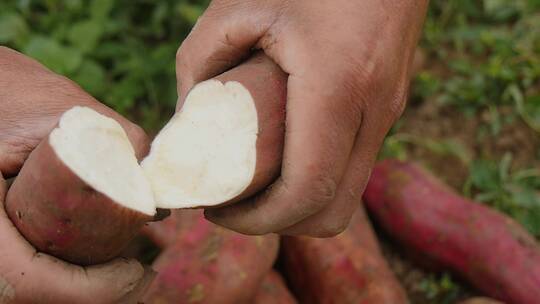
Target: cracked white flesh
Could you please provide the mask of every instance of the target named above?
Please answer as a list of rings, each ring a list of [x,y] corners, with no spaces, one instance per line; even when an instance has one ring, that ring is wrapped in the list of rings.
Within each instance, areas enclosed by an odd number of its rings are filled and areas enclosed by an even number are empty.
[[[83,107],[75,107],[64,113],[60,120],[59,126],[50,133],[49,142],[53,150],[62,162],[84,181],[97,191],[104,194],[120,205],[153,216],[156,211],[152,188],[136,158],[134,150],[125,132],[118,122],[89,108]]]
[[[237,197],[249,186],[254,176],[256,164],[256,147],[258,128],[257,111],[250,93],[243,85],[237,82],[228,82],[224,84],[216,80],[209,80],[196,85],[189,93],[182,108],[159,134],[153,142],[150,154],[141,164],[151,183],[157,207],[162,208],[186,208],[218,205]]]

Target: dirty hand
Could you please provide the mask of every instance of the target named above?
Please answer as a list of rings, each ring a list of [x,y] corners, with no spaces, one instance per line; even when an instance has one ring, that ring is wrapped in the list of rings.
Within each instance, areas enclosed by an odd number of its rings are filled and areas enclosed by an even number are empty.
[[[152,274],[144,269],[136,260],[118,259],[108,263],[85,268],[70,264],[45,254],[39,253],[20,235],[3,210],[6,193],[6,182],[2,176],[14,176],[19,171],[28,155],[53,128],[64,111],[76,105],[82,105],[91,107],[116,119],[123,125],[139,155],[143,156],[148,148],[148,140],[142,130],[94,99],[69,80],[53,73],[35,61],[5,47],[0,47],[0,286],[0,303],[76,303],[135,303],[142,291],[150,282]]]
[[[377,0],[271,0],[267,1],[245,0],[214,0],[177,52],[177,72],[180,108],[187,93],[196,83],[213,77],[239,63],[248,56],[253,49],[261,49],[289,74],[285,145],[281,176],[274,184],[261,194],[236,204],[206,211],[207,218],[218,224],[246,234],[262,234],[272,232],[293,235],[307,235],[319,237],[333,236],[345,228],[358,205],[384,137],[404,108],[413,56],[422,25],[428,0],[381,1]]]

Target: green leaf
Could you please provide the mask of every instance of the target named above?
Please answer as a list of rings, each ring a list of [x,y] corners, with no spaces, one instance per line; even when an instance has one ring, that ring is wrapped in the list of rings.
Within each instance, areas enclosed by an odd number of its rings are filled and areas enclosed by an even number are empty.
[[[63,3],[67,10],[68,10],[71,12],[77,12],[83,8],[83,1],[81,0],[64,0]]]
[[[93,19],[103,19],[107,17],[110,13],[112,10],[114,4],[114,0],[92,0],[90,6],[90,14]]]
[[[523,118],[529,126],[538,132],[540,132],[540,95],[528,96],[523,104],[522,115]]]
[[[66,75],[72,73],[80,66],[82,59],[81,53],[77,50],[60,44],[56,41],[43,36],[33,36],[23,50],[23,52],[39,61],[54,71],[58,73]]]
[[[18,14],[14,13],[8,13],[0,15],[0,43],[6,43],[13,42],[19,40],[27,35],[29,31],[28,27],[25,20]]]
[[[487,15],[498,21],[505,21],[511,18],[516,16],[519,12],[517,1],[499,0],[484,0],[484,9]]]
[[[470,170],[470,176],[472,184],[476,187],[480,189],[499,189],[498,168],[491,162],[484,160],[477,160],[472,163]]]
[[[499,175],[500,179],[502,182],[506,182],[509,178],[510,172],[510,168],[512,164],[513,157],[511,153],[507,151],[503,156],[499,164]]]
[[[96,46],[102,35],[103,31],[103,23],[98,21],[92,20],[85,20],[74,24],[69,31],[68,36],[68,40],[76,47],[84,53],[93,50]]]
[[[195,24],[200,15],[203,13],[203,8],[193,5],[186,3],[181,3],[177,6],[177,10],[182,17],[183,18],[191,24]]]
[[[540,236],[540,209],[536,209],[534,210],[521,210],[513,212],[512,216],[516,218],[516,220],[522,224],[529,232],[536,236]]]
[[[531,208],[535,208],[540,210],[540,196],[534,189],[530,188],[522,187],[518,186],[511,189],[512,201],[517,205],[531,209]]]
[[[77,82],[80,86],[92,95],[96,96],[101,94],[104,92],[106,84],[105,83],[105,70],[100,65],[95,62],[91,60],[86,60],[82,62],[82,63],[76,74],[73,76],[73,80]]]
[[[117,82],[108,96],[107,96],[105,101],[113,108],[121,113],[124,113],[134,105],[137,97],[141,95],[144,91],[144,87],[142,83],[136,78],[130,77],[122,79],[118,84]]]

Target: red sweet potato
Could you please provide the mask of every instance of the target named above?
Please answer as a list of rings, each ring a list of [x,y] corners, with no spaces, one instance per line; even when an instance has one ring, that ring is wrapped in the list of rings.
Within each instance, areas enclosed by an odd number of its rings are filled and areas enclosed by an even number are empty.
[[[195,226],[196,222],[200,221],[199,211],[189,210],[172,210],[169,216],[162,221],[149,223],[141,230],[143,235],[151,240],[159,248],[163,249],[173,244],[177,238],[179,234],[191,227]]]
[[[293,304],[297,303],[296,299],[292,295],[285,284],[280,274],[276,271],[272,270],[265,276],[252,303],[257,304]]]
[[[260,52],[241,65],[215,78],[223,83],[234,81],[241,83],[251,94],[257,113],[258,128],[256,148],[256,166],[252,181],[240,195],[232,199],[231,202],[237,201],[250,196],[270,185],[280,173],[285,133],[285,107],[287,95],[287,76],[273,60]]]
[[[103,150],[103,154],[112,155],[111,150],[121,157],[130,158],[132,164],[137,170],[138,165],[132,148],[125,133],[118,123],[88,108],[76,107],[64,113],[58,128],[40,143],[30,155],[8,192],[6,200],[6,213],[22,235],[39,250],[76,264],[83,265],[99,264],[110,260],[117,256],[144,225],[148,221],[152,220],[156,208],[150,207],[141,211],[126,206],[134,202],[116,201],[108,195],[76,173],[75,163],[59,157],[60,144],[55,148],[53,138],[69,138],[65,133],[58,137],[53,137],[64,129],[66,133],[78,131],[70,130],[74,122],[87,120],[82,132],[92,129],[96,134],[89,136],[85,146],[78,142],[73,143],[75,154],[84,161],[84,157],[98,153],[100,143],[92,141],[98,138],[112,138],[119,141],[120,151],[113,149]],[[147,196],[150,201],[143,202],[153,205],[152,195],[148,183]],[[113,179],[118,175],[105,172],[102,177],[109,176]],[[123,180],[114,185],[129,186]],[[96,169],[90,166],[82,174]],[[82,140],[79,134],[75,134],[76,138]],[[144,175],[139,167],[141,177]]]
[[[174,211],[166,222],[171,226],[174,218],[185,222],[179,225],[180,230],[176,232],[174,241],[170,243],[170,229],[155,229],[151,228],[146,232],[154,239],[161,239],[162,244],[168,244],[152,266],[158,273],[144,298],[144,304],[167,303],[250,303],[263,279],[271,268],[277,254],[278,244],[278,239],[277,235],[257,236],[246,236],[225,229],[206,221],[200,211],[190,210]],[[160,232],[168,231],[166,237],[152,237],[152,233]],[[161,226],[162,223],[151,223],[150,226]]]
[[[457,303],[458,304],[502,304],[504,303],[488,298],[481,297],[477,297],[475,298],[467,299],[467,300]]]
[[[149,156],[143,161],[142,165],[154,186],[157,206],[163,208],[181,208],[212,207],[234,202],[250,196],[263,189],[273,182],[280,172],[285,130],[285,107],[287,92],[287,76],[278,65],[262,53],[258,53],[242,64],[210,80],[201,82],[191,89],[182,107],[157,136],[153,143]]]
[[[540,248],[534,238],[521,226],[509,217],[487,207],[460,196],[428,172],[413,164],[392,160],[386,160],[375,166],[364,196],[369,211],[385,230],[394,238],[410,250],[425,256],[438,266],[453,270],[489,296],[512,304],[527,304],[540,303]]]
[[[371,303],[390,304],[408,303],[406,294],[389,268],[381,253],[377,243],[376,238],[363,209],[359,209],[354,216],[349,227],[341,234],[335,237],[327,239],[319,239],[304,237],[284,237],[282,246],[287,276],[295,294],[302,303],[334,303],[339,304],[346,303],[373,304]]]

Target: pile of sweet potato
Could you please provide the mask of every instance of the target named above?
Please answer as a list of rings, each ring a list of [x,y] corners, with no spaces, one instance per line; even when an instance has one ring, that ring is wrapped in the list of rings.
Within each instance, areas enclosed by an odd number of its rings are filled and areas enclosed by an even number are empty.
[[[406,293],[396,280],[381,254],[374,234],[365,214],[360,210],[354,217],[350,227],[339,236],[331,239],[317,239],[305,237],[284,237],[281,241],[282,262],[275,264],[278,255],[279,239],[278,235],[254,236],[245,236],[217,226],[205,220],[200,211],[174,211],[169,218],[161,222],[150,223],[143,232],[157,246],[163,249],[152,265],[158,274],[143,299],[143,303],[283,303],[382,303],[394,304],[407,303]],[[295,295],[286,287],[284,275]]]
[[[406,293],[395,277],[381,253],[377,240],[368,218],[359,202],[359,206],[348,228],[336,237],[324,239],[284,236],[280,241],[277,235],[257,236],[244,236],[208,223],[199,211],[177,211],[164,221],[149,224],[144,232],[155,244],[163,249],[153,265],[158,274],[146,295],[143,303],[374,303],[409,303]],[[374,220],[416,260],[443,269],[453,271],[486,295],[506,303],[527,304],[540,303],[540,248],[534,238],[512,219],[485,206],[459,196],[428,172],[413,164],[390,159],[376,165],[364,196],[364,203]],[[487,298],[476,298],[462,303],[501,303]]]

